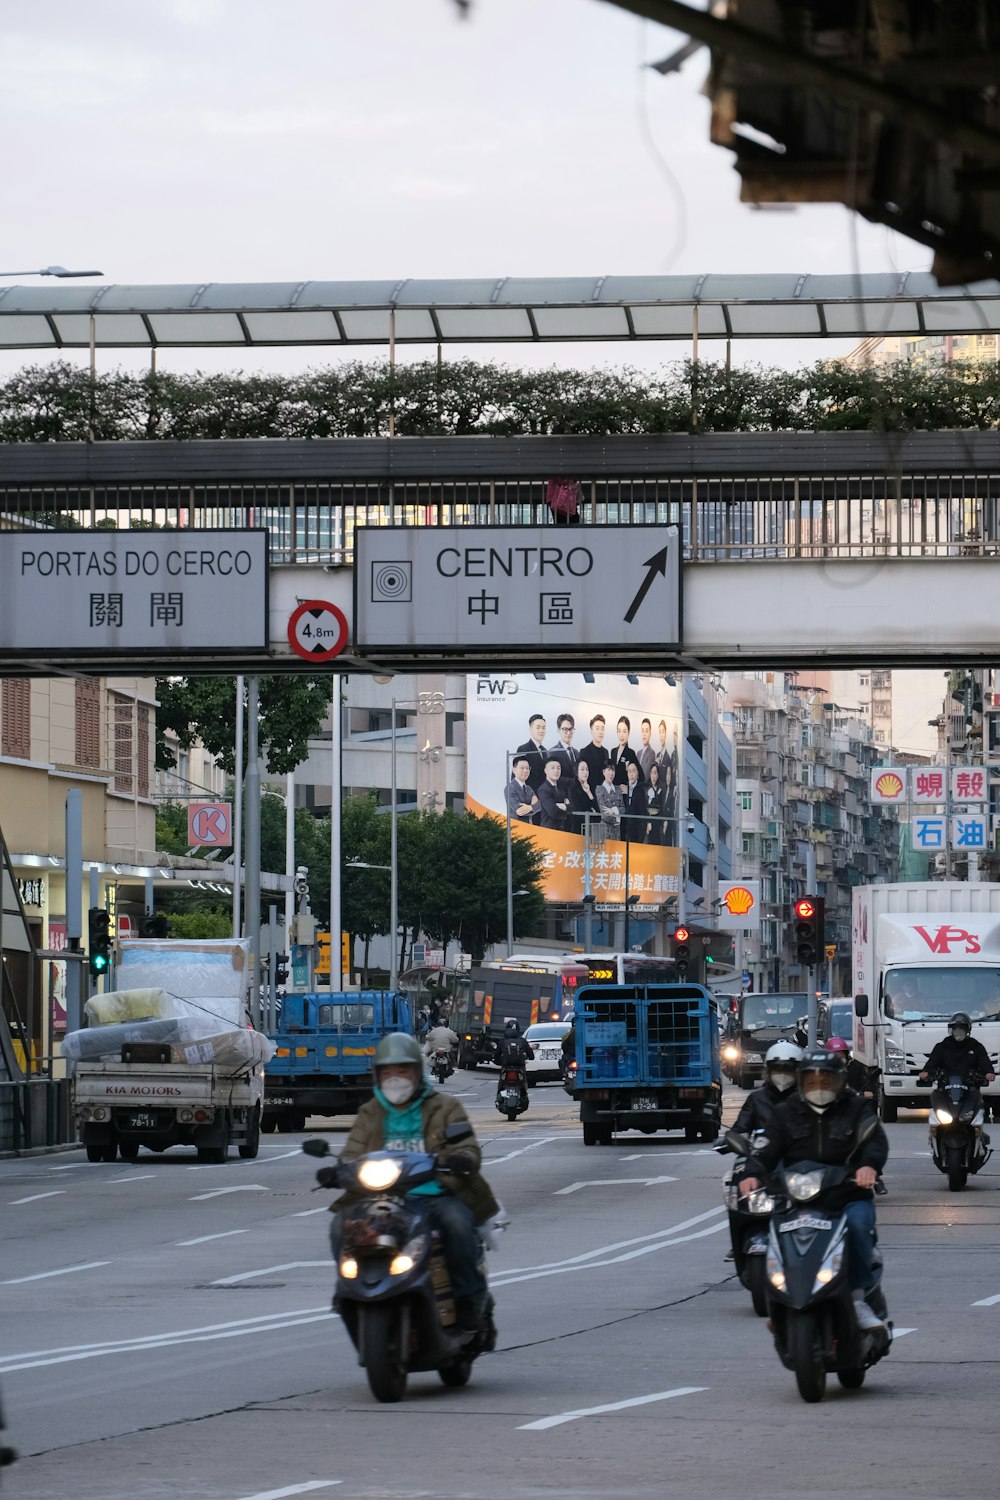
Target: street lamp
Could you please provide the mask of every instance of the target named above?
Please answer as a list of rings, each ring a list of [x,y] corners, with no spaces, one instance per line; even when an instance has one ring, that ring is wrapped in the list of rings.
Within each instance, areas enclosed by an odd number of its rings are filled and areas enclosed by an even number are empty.
[[[22,276],[51,276],[61,279],[97,276],[103,276],[104,272],[97,270],[71,270],[55,264],[44,268],[19,271],[0,271],[0,277],[7,278]]]

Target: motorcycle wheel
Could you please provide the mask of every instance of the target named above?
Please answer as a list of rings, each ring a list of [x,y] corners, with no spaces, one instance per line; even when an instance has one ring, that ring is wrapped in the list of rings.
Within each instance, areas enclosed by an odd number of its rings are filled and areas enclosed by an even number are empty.
[[[406,1389],[407,1371],[402,1363],[399,1345],[399,1320],[397,1311],[389,1304],[372,1304],[363,1309],[363,1344],[366,1372],[372,1393],[379,1402],[393,1403],[402,1399]]]
[[[448,1075],[446,1067],[442,1065],[438,1065],[435,1070],[437,1083],[439,1084],[443,1084]]]
[[[762,1318],[768,1316],[768,1307],[766,1291],[767,1282],[766,1275],[766,1257],[760,1253],[748,1257],[747,1276],[747,1283],[751,1296],[753,1308],[756,1315]]]
[[[864,1367],[841,1370],[837,1372],[837,1377],[842,1387],[849,1389],[860,1389],[864,1383],[866,1372]]]
[[[953,1192],[960,1191],[966,1186],[968,1173],[964,1160],[964,1153],[958,1148],[950,1148],[946,1154],[946,1166],[949,1188]]]
[[[472,1365],[471,1359],[465,1358],[456,1361],[446,1366],[439,1368],[438,1374],[442,1382],[449,1387],[461,1387],[467,1384],[471,1375]]]
[[[515,1108],[508,1108],[506,1112],[508,1121],[512,1122],[516,1120],[519,1111]]]
[[[815,1317],[809,1313],[799,1313],[790,1316],[787,1329],[787,1345],[795,1373],[798,1390],[803,1400],[809,1403],[817,1403],[823,1399],[826,1386],[826,1376]]]

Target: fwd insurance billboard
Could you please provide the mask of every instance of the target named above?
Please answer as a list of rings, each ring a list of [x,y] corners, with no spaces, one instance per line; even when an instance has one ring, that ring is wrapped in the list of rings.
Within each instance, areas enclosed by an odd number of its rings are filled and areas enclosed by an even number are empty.
[[[590,889],[598,909],[623,906],[627,895],[638,898],[634,909],[646,912],[676,903],[679,886],[678,768],[681,751],[681,687],[669,687],[663,676],[640,678],[635,686],[622,675],[596,675],[592,683],[577,673],[544,676],[484,674],[467,677],[467,807],[476,814],[493,816],[506,825],[509,812],[513,837],[528,839],[544,854],[546,900],[555,903],[580,903],[585,895],[586,814],[590,813]]]

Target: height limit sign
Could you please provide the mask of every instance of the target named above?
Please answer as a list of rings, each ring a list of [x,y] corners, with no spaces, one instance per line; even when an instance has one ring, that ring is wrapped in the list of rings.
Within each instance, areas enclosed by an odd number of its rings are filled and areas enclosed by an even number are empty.
[[[348,638],[348,623],[345,615],[337,606],[327,601],[309,600],[299,604],[290,617],[287,630],[289,644],[293,652],[301,658],[313,664],[326,662],[338,656],[345,648]]]

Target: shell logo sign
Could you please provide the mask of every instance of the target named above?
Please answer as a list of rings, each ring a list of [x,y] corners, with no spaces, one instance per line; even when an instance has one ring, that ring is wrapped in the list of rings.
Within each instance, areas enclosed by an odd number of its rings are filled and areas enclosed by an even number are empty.
[[[906,768],[881,767],[872,769],[871,778],[871,801],[881,803],[896,803],[906,800]]]
[[[738,885],[729,888],[722,898],[723,903],[731,915],[745,915],[750,912],[754,904],[754,894],[744,885]]]

